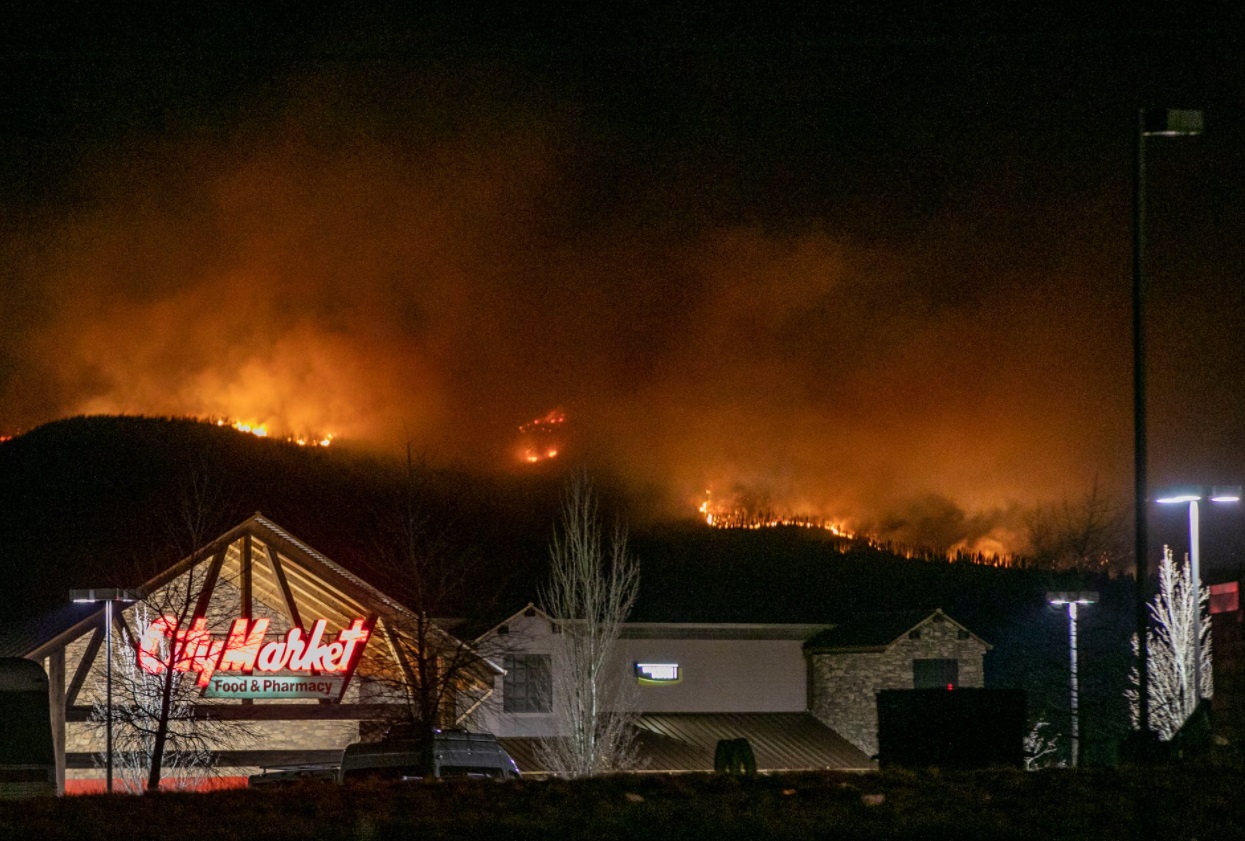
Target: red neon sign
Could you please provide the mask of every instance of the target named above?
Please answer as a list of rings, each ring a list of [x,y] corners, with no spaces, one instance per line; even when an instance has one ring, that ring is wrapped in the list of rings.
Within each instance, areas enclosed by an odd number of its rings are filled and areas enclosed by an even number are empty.
[[[303,672],[325,674],[346,673],[366,644],[371,633],[358,617],[332,641],[324,642],[326,619],[316,619],[309,633],[293,627],[281,639],[264,642],[270,620],[266,618],[251,620],[236,618],[224,639],[207,631],[205,618],[197,617],[188,628],[179,628],[177,618],[165,615],[154,620],[143,634],[137,651],[138,666],[150,674],[163,674],[170,666],[171,652],[167,657],[160,652],[166,640],[174,640],[173,650],[182,652],[171,665],[174,671],[197,672],[197,685],[206,688],[214,672]]]

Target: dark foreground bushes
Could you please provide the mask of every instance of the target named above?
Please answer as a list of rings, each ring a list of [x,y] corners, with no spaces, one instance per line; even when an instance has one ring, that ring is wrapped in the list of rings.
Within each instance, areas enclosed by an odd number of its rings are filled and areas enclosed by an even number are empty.
[[[382,841],[404,839],[415,841],[644,841],[648,839],[765,841],[769,839],[957,839],[1245,839],[1245,774],[1238,769],[1184,767],[1155,770],[938,773],[892,772],[864,775],[831,773],[744,777],[702,775],[618,777],[577,782],[445,783],[343,786],[312,783],[277,791],[242,791],[144,796],[86,796],[0,804],[0,837],[7,839],[176,839],[245,841],[249,839]]]

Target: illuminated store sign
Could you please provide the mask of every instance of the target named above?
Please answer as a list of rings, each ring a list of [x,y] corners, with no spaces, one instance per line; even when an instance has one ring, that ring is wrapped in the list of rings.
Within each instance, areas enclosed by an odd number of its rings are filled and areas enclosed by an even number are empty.
[[[205,688],[207,697],[238,698],[331,698],[340,695],[348,676],[371,634],[362,619],[356,619],[329,641],[325,640],[326,619],[315,620],[309,632],[293,627],[282,638],[265,641],[270,619],[237,618],[225,637],[208,632],[205,618],[196,618],[188,628],[180,628],[176,617],[164,616],[155,620],[144,632],[137,650],[138,665],[149,674],[162,674],[170,667],[176,671],[197,673],[197,685]]]
[[[678,663],[635,663],[635,672],[638,682],[642,685],[667,685],[681,682],[681,671]]]

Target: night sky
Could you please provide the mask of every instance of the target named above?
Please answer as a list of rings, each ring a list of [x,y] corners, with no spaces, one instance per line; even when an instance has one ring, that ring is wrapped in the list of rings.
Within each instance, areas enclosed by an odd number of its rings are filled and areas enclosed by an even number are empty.
[[[559,459],[622,475],[655,513],[689,515],[706,494],[844,522],[894,539],[987,550],[1018,549],[1027,507],[1084,493],[1095,480],[1128,501],[1132,483],[1130,205],[1133,121],[1139,104],[1206,109],[1206,136],[1149,144],[1151,483],[1245,481],[1245,198],[1245,69],[1240,12],[1122,4],[1079,11],[998,3],[955,4],[955,15],[919,4],[741,5],[674,3],[617,12],[427,5],[399,16],[288,3],[210,12],[169,4],[131,5],[130,13],[29,4],[5,12],[0,56],[0,435],[79,413],[223,416],[394,451],[408,440],[431,459],[486,470],[523,470],[521,425],[560,410]],[[1180,511],[1155,515],[1156,534],[1181,533]]]

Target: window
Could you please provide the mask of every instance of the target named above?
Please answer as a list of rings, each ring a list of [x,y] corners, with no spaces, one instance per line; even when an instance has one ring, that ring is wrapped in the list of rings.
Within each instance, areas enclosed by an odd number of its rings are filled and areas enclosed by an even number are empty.
[[[633,667],[638,682],[642,685],[668,685],[680,683],[682,679],[681,669],[677,663],[642,663],[636,662]]]
[[[550,704],[552,683],[551,679],[550,656],[546,654],[519,654],[506,656],[504,660],[505,673],[503,688],[503,708],[505,712],[516,713],[549,712],[551,708]]]
[[[913,659],[913,684],[915,689],[940,688],[953,688],[958,686],[958,661],[954,659]]]

